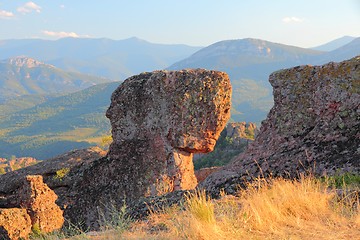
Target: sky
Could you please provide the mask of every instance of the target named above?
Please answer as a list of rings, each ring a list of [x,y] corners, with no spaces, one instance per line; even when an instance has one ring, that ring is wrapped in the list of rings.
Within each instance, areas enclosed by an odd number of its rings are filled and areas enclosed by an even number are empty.
[[[12,0],[0,0],[0,39],[20,39],[37,38],[55,40],[64,37],[99,38],[107,38],[118,40],[135,37],[154,43],[177,44],[185,44],[193,46],[206,46],[219,41],[232,39],[253,38],[302,47],[314,47],[346,35],[360,38],[360,0],[216,0],[34,0],[30,1]]]

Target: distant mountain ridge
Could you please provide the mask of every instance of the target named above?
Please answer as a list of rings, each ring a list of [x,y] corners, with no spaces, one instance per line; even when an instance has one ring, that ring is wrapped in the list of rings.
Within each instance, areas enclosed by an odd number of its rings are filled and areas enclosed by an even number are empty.
[[[146,71],[151,71],[165,68],[173,63],[189,56],[201,48],[178,44],[158,44],[152,43],[134,37],[129,39],[119,40],[113,40],[105,38],[96,39],[90,38],[63,38],[55,41],[36,39],[8,40],[0,40],[0,59],[9,58],[22,55],[36,59],[55,66],[67,71],[74,71],[109,78],[113,80],[123,80],[127,77]]]
[[[339,62],[342,61],[349,59],[358,55],[360,55],[360,37],[356,38],[347,44],[344,45],[332,51],[328,52],[327,52],[322,55],[316,60],[316,64],[324,64],[331,61]]]
[[[324,44],[312,48],[310,48],[314,50],[325,51],[332,51],[345,45],[349,43],[355,39],[357,37],[348,36],[344,36],[340,38],[339,38]]]
[[[16,57],[0,61],[0,102],[3,102],[21,95],[38,94],[61,94],[78,91],[97,84],[102,83],[109,82],[109,79],[101,78],[79,73],[67,72],[53,66],[28,57],[20,56],[22,57]]]

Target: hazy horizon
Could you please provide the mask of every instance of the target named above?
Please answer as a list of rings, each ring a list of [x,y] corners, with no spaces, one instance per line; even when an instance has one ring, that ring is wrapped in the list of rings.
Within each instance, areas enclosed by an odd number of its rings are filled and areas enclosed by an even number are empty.
[[[191,0],[175,1],[157,0],[151,1],[141,0],[135,1],[115,0],[101,1],[97,0],[85,1],[56,0],[51,2],[43,0],[24,1],[18,0],[6,0],[0,2],[0,21],[2,28],[0,39],[28,39],[37,38],[49,40],[54,40],[65,37],[94,38],[107,38],[115,40],[121,40],[136,37],[153,43],[168,44],[183,44],[191,46],[207,46],[218,41],[234,39],[253,38],[306,48],[314,47],[345,36],[360,37],[360,1],[352,0],[345,0],[340,2],[335,0],[319,0],[315,1],[305,0],[297,2],[284,0],[272,1],[263,0],[245,1],[228,0],[222,2],[210,0],[189,1]]]

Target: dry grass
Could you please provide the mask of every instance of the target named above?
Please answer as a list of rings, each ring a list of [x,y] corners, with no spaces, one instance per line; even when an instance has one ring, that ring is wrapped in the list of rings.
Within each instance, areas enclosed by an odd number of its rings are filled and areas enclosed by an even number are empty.
[[[301,240],[314,239],[339,240],[344,239],[360,240],[360,220],[358,188],[356,194],[352,186],[351,191],[344,186],[341,194],[336,194],[335,190],[330,190],[329,185],[310,177],[295,181],[280,179],[276,179],[268,181],[261,179],[251,184],[245,189],[239,192],[237,197],[224,195],[220,200],[210,200],[202,190],[186,198],[184,206],[167,208],[160,212],[154,213],[145,221],[132,223],[125,231],[114,228],[101,233],[91,233],[69,239],[91,239],[95,240],[108,239],[197,239],[205,240],[210,239],[282,239]]]
[[[121,236],[125,239],[257,239],[338,239],[360,239],[360,215],[357,209],[359,196],[352,193],[338,197],[334,191],[328,189],[327,185],[311,178],[304,178],[299,181],[295,181],[280,179],[273,180],[269,182],[260,179],[256,183],[249,184],[248,188],[239,192],[239,197],[224,196],[219,200],[214,201],[207,198],[205,192],[199,192],[187,198],[185,205],[186,212],[175,208],[168,209],[161,213],[153,214],[148,221],[134,224],[131,229]]]

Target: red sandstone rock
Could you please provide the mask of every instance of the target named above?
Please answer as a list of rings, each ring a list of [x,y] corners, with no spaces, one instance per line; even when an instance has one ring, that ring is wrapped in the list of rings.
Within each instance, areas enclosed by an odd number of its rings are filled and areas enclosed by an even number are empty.
[[[7,209],[0,209],[0,239],[8,240],[27,239],[28,239],[28,236],[31,232],[31,228],[32,226],[30,217],[27,213],[26,209],[14,208],[11,208]]]
[[[209,175],[219,170],[221,168],[217,167],[212,167],[208,168],[203,168],[195,171],[195,175],[197,179],[197,182],[200,183],[204,181]]]
[[[278,71],[271,74],[269,80],[274,90],[274,106],[271,110],[266,120],[262,122],[260,132],[253,144],[249,146],[246,152],[240,155],[230,164],[219,171],[209,176],[201,185],[211,192],[218,192],[221,188],[228,189],[228,192],[234,192],[235,186],[254,177],[273,175],[271,176],[296,177],[301,173],[311,173],[317,175],[332,175],[347,172],[356,174],[360,173],[360,83],[360,56],[340,63],[331,63],[321,66],[302,66]]]
[[[158,71],[137,75],[126,80],[112,95],[112,102],[107,112],[107,116],[110,120],[112,127],[113,142],[110,147],[108,156],[113,159],[119,159],[119,161],[128,161],[121,154],[121,146],[125,142],[143,139],[144,143],[138,142],[136,148],[149,144],[146,154],[141,154],[137,157],[140,165],[146,166],[146,169],[140,169],[148,174],[145,183],[149,189],[151,195],[156,195],[157,184],[163,184],[162,179],[168,179],[173,190],[188,189],[194,188],[197,183],[194,175],[192,161],[192,153],[204,153],[212,151],[219,136],[230,116],[230,104],[231,86],[228,76],[221,72],[198,69],[196,70],[168,71]]]
[[[43,183],[43,179],[42,176],[27,176],[25,180],[22,188],[17,193],[19,201],[19,205],[23,208],[26,209],[31,218],[32,225],[37,226],[42,233],[52,232],[61,228],[64,222],[63,212],[55,203],[57,196],[47,185]]]
[[[145,197],[159,195],[176,190],[185,189],[193,189],[197,185],[192,160],[193,153],[211,151],[230,116],[230,107],[231,87],[228,75],[219,71],[195,70],[169,71],[158,71],[146,73],[131,77],[124,81],[112,95],[111,104],[106,114],[111,123],[113,140],[107,157],[93,162],[91,166],[84,171],[81,180],[75,186],[79,191],[75,197],[75,202],[65,210],[66,216],[74,222],[83,222],[88,226],[96,229],[96,221],[100,218],[97,209],[101,209],[106,216],[109,203],[114,206],[122,206],[124,200],[128,203]]]
[[[234,122],[232,123],[228,123],[226,127],[226,136],[232,139],[235,144],[239,145],[242,143],[254,140],[254,137],[257,135],[258,131],[256,126],[255,123],[249,122],[250,123],[242,122]]]

